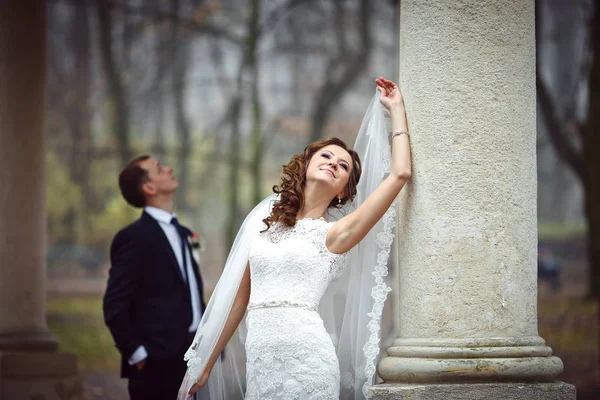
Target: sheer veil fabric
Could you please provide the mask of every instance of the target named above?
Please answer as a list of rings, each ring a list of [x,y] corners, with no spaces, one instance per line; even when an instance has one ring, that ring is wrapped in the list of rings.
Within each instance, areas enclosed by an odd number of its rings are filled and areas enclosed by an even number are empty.
[[[369,397],[369,388],[376,380],[376,365],[379,353],[381,318],[384,303],[390,290],[385,281],[389,256],[394,238],[393,232],[396,218],[395,201],[382,218],[362,241],[349,252],[348,263],[341,277],[329,285],[320,303],[319,312],[336,348],[341,374],[340,399],[364,399]],[[185,354],[188,368],[177,399],[185,400],[190,389],[202,374],[224,327],[248,262],[252,240],[264,227],[262,220],[269,215],[277,196],[273,195],[266,198],[254,208],[246,218],[234,242],[220,279],[209,302],[193,343]],[[331,211],[329,220],[336,220],[356,209],[382,181],[390,170],[391,151],[388,137],[387,120],[387,111],[379,102],[379,93],[376,92],[363,119],[354,147],[362,160],[363,170],[354,201],[341,210]],[[244,347],[245,325],[243,320],[220,358],[215,364],[203,392],[204,396],[213,400],[243,399],[245,388],[244,383],[245,360]]]

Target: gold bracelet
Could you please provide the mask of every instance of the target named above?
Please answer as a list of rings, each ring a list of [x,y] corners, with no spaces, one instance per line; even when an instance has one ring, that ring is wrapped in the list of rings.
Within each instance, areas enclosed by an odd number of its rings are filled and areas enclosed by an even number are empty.
[[[400,130],[393,133],[391,138],[393,139],[397,136],[399,136],[403,134],[407,134],[405,135],[410,136],[407,130]]]

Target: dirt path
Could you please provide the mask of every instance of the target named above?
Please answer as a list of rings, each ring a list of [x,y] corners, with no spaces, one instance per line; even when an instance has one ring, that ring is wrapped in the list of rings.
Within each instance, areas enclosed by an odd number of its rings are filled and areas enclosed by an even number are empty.
[[[127,387],[127,380],[119,377],[117,372],[113,373],[83,373],[84,387],[83,400],[128,400],[129,398]]]

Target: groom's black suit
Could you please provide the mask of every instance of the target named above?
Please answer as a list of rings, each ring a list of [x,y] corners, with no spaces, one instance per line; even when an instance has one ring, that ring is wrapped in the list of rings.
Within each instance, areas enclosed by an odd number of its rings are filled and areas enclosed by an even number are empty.
[[[165,385],[167,380],[180,383],[185,371],[184,354],[190,344],[190,334],[188,330],[193,318],[189,287],[187,282],[182,277],[176,257],[165,234],[157,221],[145,211],[140,218],[117,233],[112,243],[110,252],[111,266],[103,307],[105,321],[122,356],[121,376],[130,378],[130,392],[135,399],[131,389],[133,385],[150,398],[157,398],[158,388],[153,389],[153,385]],[[127,362],[139,346],[144,346],[149,355],[144,366],[140,372],[135,365],[131,366]],[[203,288],[198,266],[190,256],[200,296],[200,311],[204,313]],[[182,227],[186,237],[192,234],[189,229]],[[163,375],[172,373],[172,377]]]

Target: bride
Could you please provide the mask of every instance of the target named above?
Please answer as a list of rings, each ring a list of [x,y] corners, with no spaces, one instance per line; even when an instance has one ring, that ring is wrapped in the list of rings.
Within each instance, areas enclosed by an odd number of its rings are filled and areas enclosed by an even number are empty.
[[[178,397],[184,399],[200,390],[201,398],[220,399],[242,398],[251,399],[314,399],[365,398],[374,379],[376,359],[379,353],[379,330],[383,304],[389,290],[383,279],[387,272],[387,262],[393,237],[395,199],[411,175],[410,150],[403,99],[399,87],[393,82],[382,77],[375,80],[379,92],[371,102],[355,144],[356,153],[337,138],[322,140],[307,146],[303,154],[296,155],[283,167],[281,184],[273,188],[276,194],[264,200],[247,217],[233,246],[223,273],[211,298],[193,343],[186,354],[188,369]],[[390,118],[392,135],[391,158],[385,118]]]

